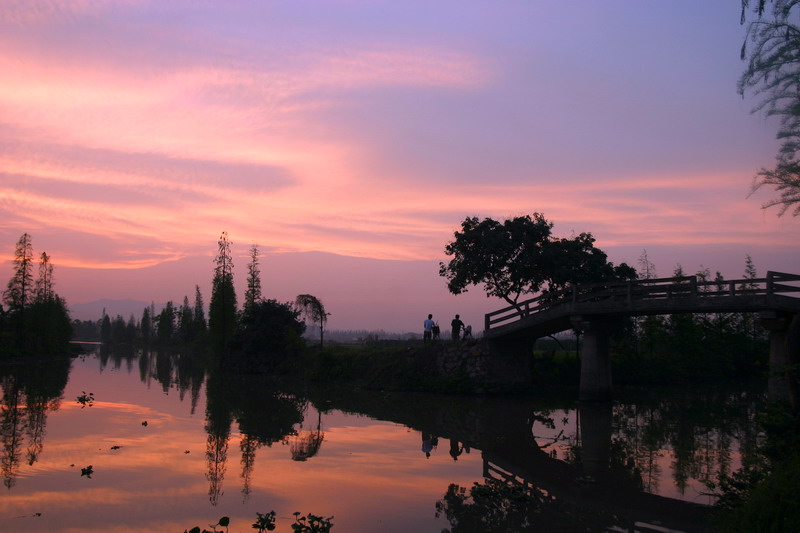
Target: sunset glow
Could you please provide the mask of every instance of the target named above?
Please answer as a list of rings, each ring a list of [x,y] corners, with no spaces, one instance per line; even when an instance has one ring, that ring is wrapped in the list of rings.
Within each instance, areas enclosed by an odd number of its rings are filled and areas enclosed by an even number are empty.
[[[644,248],[665,275],[680,262],[689,273],[705,266],[739,278],[748,253],[760,270],[800,271],[800,220],[760,209],[773,190],[748,197],[753,173],[774,161],[776,124],[750,112],[756,101],[736,95],[736,82],[744,64],[737,58],[744,34],[737,5],[718,0],[701,3],[540,3],[304,1],[287,3],[30,0],[4,2],[0,12],[0,150],[0,249],[4,256],[1,279],[8,277],[14,244],[22,232],[31,233],[36,252],[47,251],[57,269],[57,290],[72,304],[103,297],[175,302],[210,282],[210,260],[222,230],[231,235],[243,278],[247,246],[256,242],[267,256],[315,252],[381,262],[374,279],[339,299],[328,261],[317,263],[319,286],[307,277],[286,278],[266,296],[282,298],[314,289],[332,312],[331,328],[356,328],[379,287],[390,285],[417,296],[398,323],[370,322],[371,327],[418,329],[424,314],[439,301],[448,314],[466,300],[450,299],[436,269],[445,245],[466,215],[500,218],[538,211],[554,222],[556,235],[591,231],[612,261],[634,264]],[[160,281],[139,274],[183,261],[202,266]],[[421,261],[430,265],[424,282],[411,273]],[[471,307],[472,319],[478,321],[484,307]]]

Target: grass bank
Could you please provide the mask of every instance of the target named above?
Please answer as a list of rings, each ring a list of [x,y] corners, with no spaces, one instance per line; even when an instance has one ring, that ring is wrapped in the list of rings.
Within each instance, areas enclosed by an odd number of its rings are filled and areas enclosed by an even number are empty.
[[[285,373],[310,381],[373,389],[457,393],[479,393],[482,387],[468,373],[455,368],[444,372],[436,362],[442,351],[454,346],[446,341],[427,346],[418,341],[402,341],[398,340],[363,344],[327,344],[322,349],[317,345],[309,345],[282,369]],[[743,358],[734,353],[714,353],[706,357],[688,357],[679,355],[639,356],[624,352],[612,352],[612,368],[614,385],[622,386],[673,385],[727,383],[738,383],[743,381],[766,382],[766,356]],[[573,350],[545,344],[542,349],[536,349],[528,356],[531,379],[527,388],[530,392],[553,391],[578,391],[581,363],[580,356]]]

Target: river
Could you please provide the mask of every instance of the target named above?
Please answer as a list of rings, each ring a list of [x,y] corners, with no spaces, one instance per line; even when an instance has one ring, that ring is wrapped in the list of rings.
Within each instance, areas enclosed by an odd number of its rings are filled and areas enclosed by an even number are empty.
[[[333,518],[334,531],[343,532],[614,531],[703,531],[709,505],[714,502],[704,482],[735,471],[760,440],[753,421],[765,402],[762,393],[715,389],[618,389],[614,403],[581,405],[569,398],[447,396],[320,387],[253,377],[241,378],[206,373],[190,354],[103,352],[41,364],[1,366],[2,410],[0,424],[2,477],[6,490],[0,502],[0,530],[14,532],[74,532],[151,531],[180,533],[195,526],[209,529],[223,516],[230,517],[230,532],[250,532],[258,513],[276,512],[278,533],[291,531],[295,512]]]

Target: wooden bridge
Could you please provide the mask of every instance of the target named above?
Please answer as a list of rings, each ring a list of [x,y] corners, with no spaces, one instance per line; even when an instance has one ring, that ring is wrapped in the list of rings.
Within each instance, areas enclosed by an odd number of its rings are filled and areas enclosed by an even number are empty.
[[[567,290],[546,293],[485,315],[484,337],[499,345],[519,346],[523,342],[571,329],[584,333],[581,376],[581,397],[602,399],[610,397],[611,385],[610,363],[608,352],[608,324],[621,317],[689,313],[722,313],[745,312],[759,313],[759,321],[770,333],[770,366],[773,374],[779,374],[788,364],[791,347],[787,347],[787,333],[793,319],[800,314],[800,275],[769,271],[765,278],[724,281],[701,281],[695,276],[584,284],[577,285]]]

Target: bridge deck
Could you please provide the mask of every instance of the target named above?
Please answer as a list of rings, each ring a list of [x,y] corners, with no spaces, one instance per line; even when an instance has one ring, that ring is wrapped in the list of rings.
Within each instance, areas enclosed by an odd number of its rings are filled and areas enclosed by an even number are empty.
[[[608,317],[655,315],[686,313],[717,313],[774,311],[779,312],[800,313],[800,275],[772,272],[768,272],[767,278],[737,280],[720,282],[700,282],[695,276],[577,285],[566,291],[545,294],[496,311],[486,315],[484,335],[489,338],[516,336],[542,337],[572,328],[571,318],[577,316],[601,318]]]

